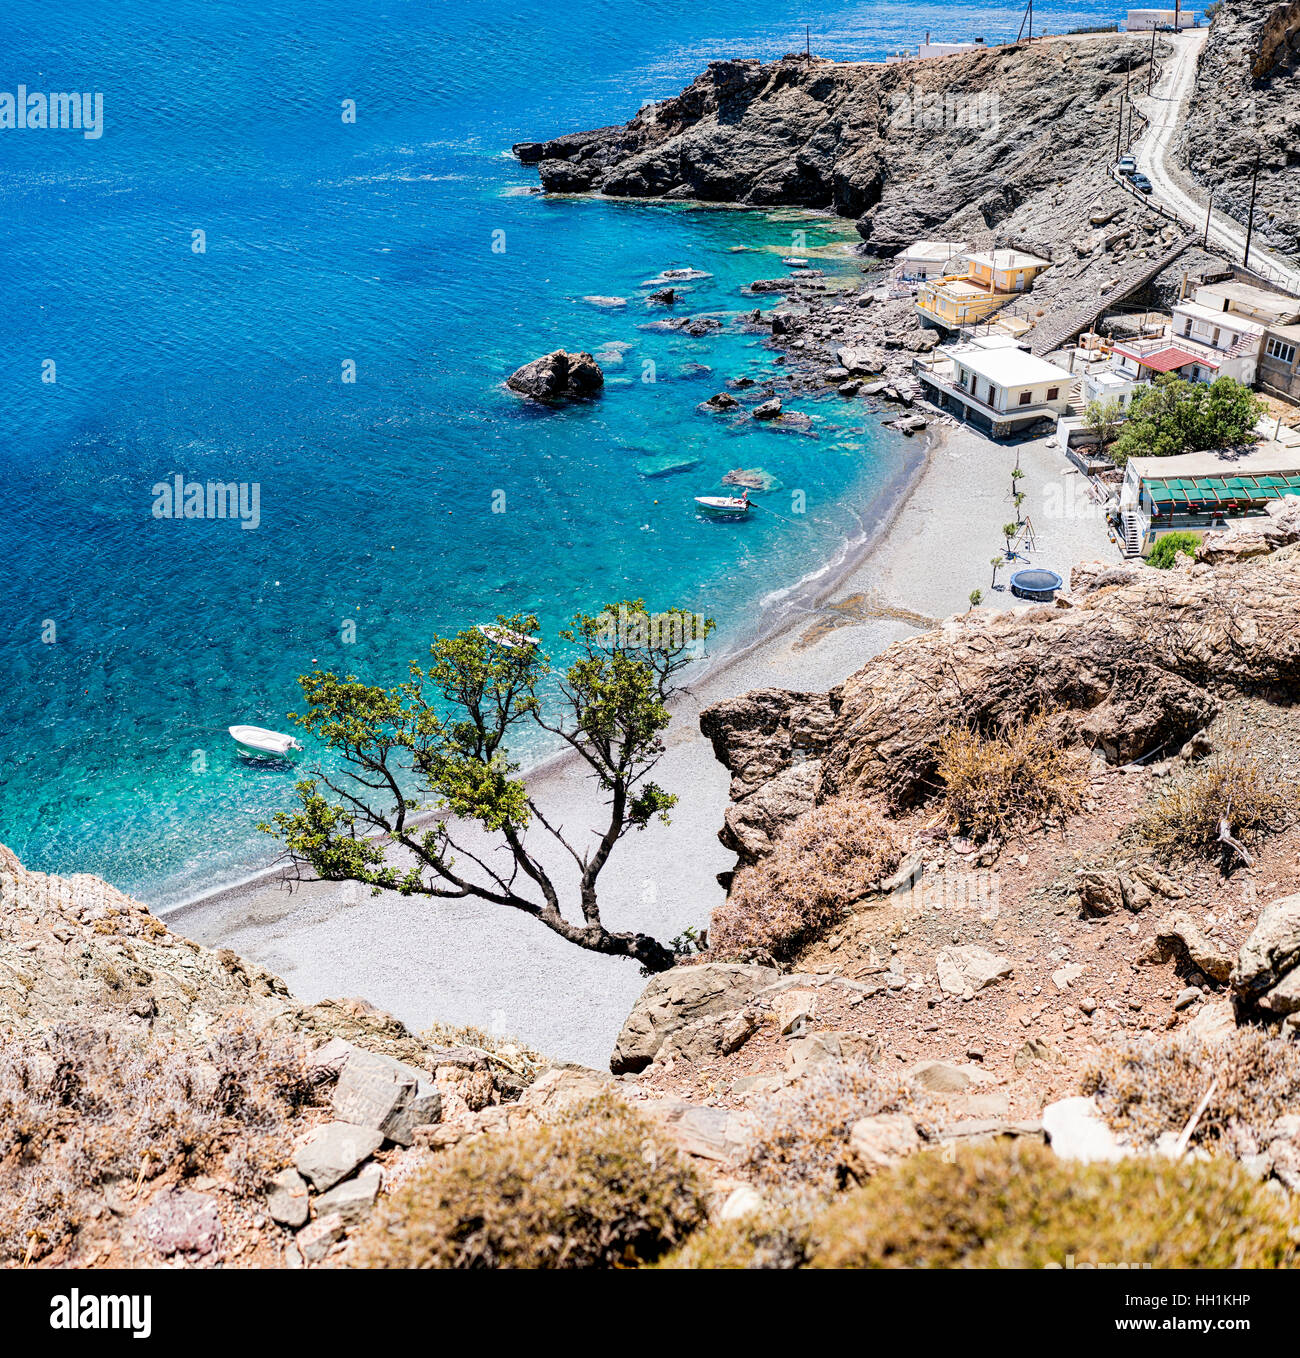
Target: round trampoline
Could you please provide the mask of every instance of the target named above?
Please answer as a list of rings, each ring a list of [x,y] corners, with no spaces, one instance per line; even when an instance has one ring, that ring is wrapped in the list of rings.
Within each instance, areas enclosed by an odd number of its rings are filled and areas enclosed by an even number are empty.
[[[1055,593],[1062,588],[1063,580],[1059,574],[1043,568],[1026,568],[1013,574],[1010,581],[1010,587],[1013,594],[1020,598],[1037,601],[1050,602],[1054,599]]]

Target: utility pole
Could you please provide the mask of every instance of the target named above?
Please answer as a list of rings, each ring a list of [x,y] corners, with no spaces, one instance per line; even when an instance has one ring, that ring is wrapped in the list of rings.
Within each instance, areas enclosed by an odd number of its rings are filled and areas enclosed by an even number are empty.
[[[1128,118],[1128,129],[1125,150],[1131,149],[1133,141],[1133,131],[1132,127],[1133,113],[1133,102],[1131,97],[1129,101]]]
[[[810,25],[806,25],[806,56],[810,58]]]
[[[1117,162],[1122,154],[1121,148],[1123,132],[1123,120],[1124,98],[1121,94],[1119,105],[1115,155]]]
[[[1032,42],[1033,36],[1033,0],[1028,0],[1028,41]]]
[[[1149,70],[1148,93],[1150,96],[1153,92],[1154,72],[1154,63],[1156,32],[1156,28],[1154,23],[1151,30],[1151,45],[1149,61]]]
[[[1258,176],[1260,165],[1260,152],[1256,152],[1252,181],[1252,187],[1245,247],[1245,251],[1243,255],[1243,266],[1248,267],[1248,261],[1254,221]]]
[[[1211,186],[1207,208],[1205,227],[1203,238],[1203,248],[1208,247],[1208,235],[1210,226],[1212,210],[1214,198],[1214,187]]]

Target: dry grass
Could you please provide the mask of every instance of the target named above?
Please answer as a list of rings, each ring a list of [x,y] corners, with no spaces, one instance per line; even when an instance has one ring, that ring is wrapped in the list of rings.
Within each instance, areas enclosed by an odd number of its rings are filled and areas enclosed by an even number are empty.
[[[421,1040],[431,1046],[443,1048],[469,1047],[483,1053],[491,1066],[503,1068],[528,1083],[551,1064],[550,1059],[533,1049],[516,1037],[491,1034],[473,1025],[453,1025],[436,1023],[420,1034]]]
[[[756,1129],[738,1168],[760,1187],[791,1194],[832,1192],[849,1181],[848,1137],[855,1121],[881,1113],[903,1112],[924,1119],[927,1105],[902,1077],[877,1073],[864,1061],[827,1064],[818,1068],[788,1090],[761,1102],[756,1109]]]
[[[1295,787],[1278,779],[1276,771],[1258,758],[1242,736],[1230,735],[1220,740],[1214,753],[1164,791],[1141,820],[1141,835],[1158,851],[1167,857],[1188,853],[1217,856],[1225,850],[1219,838],[1221,818],[1228,818],[1233,835],[1250,845],[1264,834],[1284,828],[1295,812],[1297,800]]]
[[[579,1268],[632,1266],[653,1261],[677,1245],[704,1219],[707,1204],[695,1173],[672,1148],[661,1143],[645,1120],[614,1099],[602,1099],[550,1126],[477,1139],[446,1154],[382,1206],[357,1239],[350,1262],[365,1268]]]
[[[747,1269],[790,1270],[803,1267],[807,1264],[810,1224],[806,1216],[791,1212],[774,1212],[710,1225],[694,1233],[682,1247],[663,1259],[656,1267],[663,1269],[743,1270]]]
[[[1167,1161],[1149,1156],[1112,1164],[1084,1165],[1060,1161],[1046,1147],[1019,1143],[961,1151],[952,1158],[933,1152],[919,1154],[840,1200],[814,1223],[810,1248],[812,1267],[1043,1268],[1075,1264],[1149,1266],[1156,1268],[1272,1268],[1296,1265],[1297,1217],[1293,1206],[1259,1185],[1231,1161]]]
[[[764,860],[737,873],[727,900],[713,912],[709,935],[711,954],[716,958],[738,957],[760,949],[783,961],[838,922],[848,908],[872,892],[896,867],[906,846],[898,834],[870,803],[842,798],[817,807],[800,818]]]
[[[1080,809],[1086,784],[1081,753],[1064,747],[1055,729],[1052,712],[1046,711],[988,734],[961,728],[947,732],[940,742],[937,772],[944,783],[944,805],[954,827],[978,840],[1006,837],[1047,817],[1068,815]]]
[[[1104,1049],[1084,1072],[1082,1092],[1094,1095],[1106,1121],[1136,1144],[1152,1144],[1165,1132],[1181,1133],[1213,1081],[1215,1089],[1189,1144],[1224,1149],[1233,1154],[1254,1154],[1271,1125],[1282,1115],[1300,1110],[1300,1046],[1255,1029],[1242,1028],[1223,1041],[1212,1044],[1189,1037],[1175,1038],[1161,1044],[1127,1044]]]
[[[65,1025],[37,1039],[9,1042],[0,1053],[0,1259],[40,1258],[73,1236],[105,1183],[124,1181],[137,1186],[171,1171],[180,1177],[201,1172],[225,1175],[240,1195],[255,1196],[289,1159],[289,1121],[300,1108],[317,1100],[319,1089],[297,1044],[250,1023],[231,1019],[197,1052],[161,1038],[138,1039]]]

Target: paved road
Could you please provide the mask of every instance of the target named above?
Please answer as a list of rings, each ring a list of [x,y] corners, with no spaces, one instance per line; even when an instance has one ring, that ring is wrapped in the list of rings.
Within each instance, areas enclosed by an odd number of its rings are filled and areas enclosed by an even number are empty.
[[[1149,120],[1148,132],[1134,150],[1139,167],[1151,179],[1154,198],[1199,232],[1204,229],[1208,198],[1178,167],[1176,147],[1177,133],[1186,115],[1187,102],[1193,90],[1199,56],[1208,37],[1208,27],[1165,38],[1174,44],[1177,53],[1166,65],[1154,97],[1139,97],[1138,105]],[[1288,290],[1300,294],[1300,266],[1257,248],[1252,242],[1250,265],[1266,276],[1270,276]],[[1215,211],[1210,218],[1209,237],[1226,250],[1230,257],[1241,261],[1245,247],[1245,226],[1230,217]]]

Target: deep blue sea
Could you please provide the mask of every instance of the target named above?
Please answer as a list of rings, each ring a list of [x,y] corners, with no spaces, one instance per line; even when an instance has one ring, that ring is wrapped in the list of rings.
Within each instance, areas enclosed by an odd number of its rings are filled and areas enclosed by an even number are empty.
[[[922,37],[1014,37],[1019,5],[839,2],[804,12],[782,0],[598,0],[411,3],[306,0],[8,3],[0,23],[0,90],[102,92],[103,136],[35,128],[0,130],[0,408],[3,412],[0,629],[0,836],[32,869],[94,872],[158,905],[247,874],[273,855],[254,822],[289,801],[292,775],[242,763],[224,733],[232,721],[284,727],[312,662],[395,683],[436,633],[515,611],[536,611],[550,629],[573,611],[629,594],[713,614],[724,646],[759,629],[793,588],[861,534],[914,451],[837,402],[807,403],[816,438],[737,430],[694,409],[730,376],[773,370],[756,335],[692,339],[647,330],[641,283],[669,266],[700,269],[689,311],[738,309],[744,283],[777,273],[799,230],[812,250],[854,237],[840,223],[805,215],[540,198],[507,150],[512,142],[623,120],[724,55],[774,57],[803,45],[807,17],[814,51],[837,58],[876,58]],[[527,408],[500,385],[514,366],[558,346],[600,350],[609,383],[599,402],[561,413]],[[155,518],[153,486],[176,477],[257,485],[260,523]],[[690,503],[734,466],[761,466],[808,499],[797,518],[780,490],[745,524],[705,523]],[[1039,0],[1035,20],[1055,30],[1117,18],[1118,7]],[[694,470],[660,479],[642,475],[647,457],[698,458]],[[856,271],[859,262],[828,252],[823,267]],[[601,308],[589,296],[629,298],[626,307]]]

